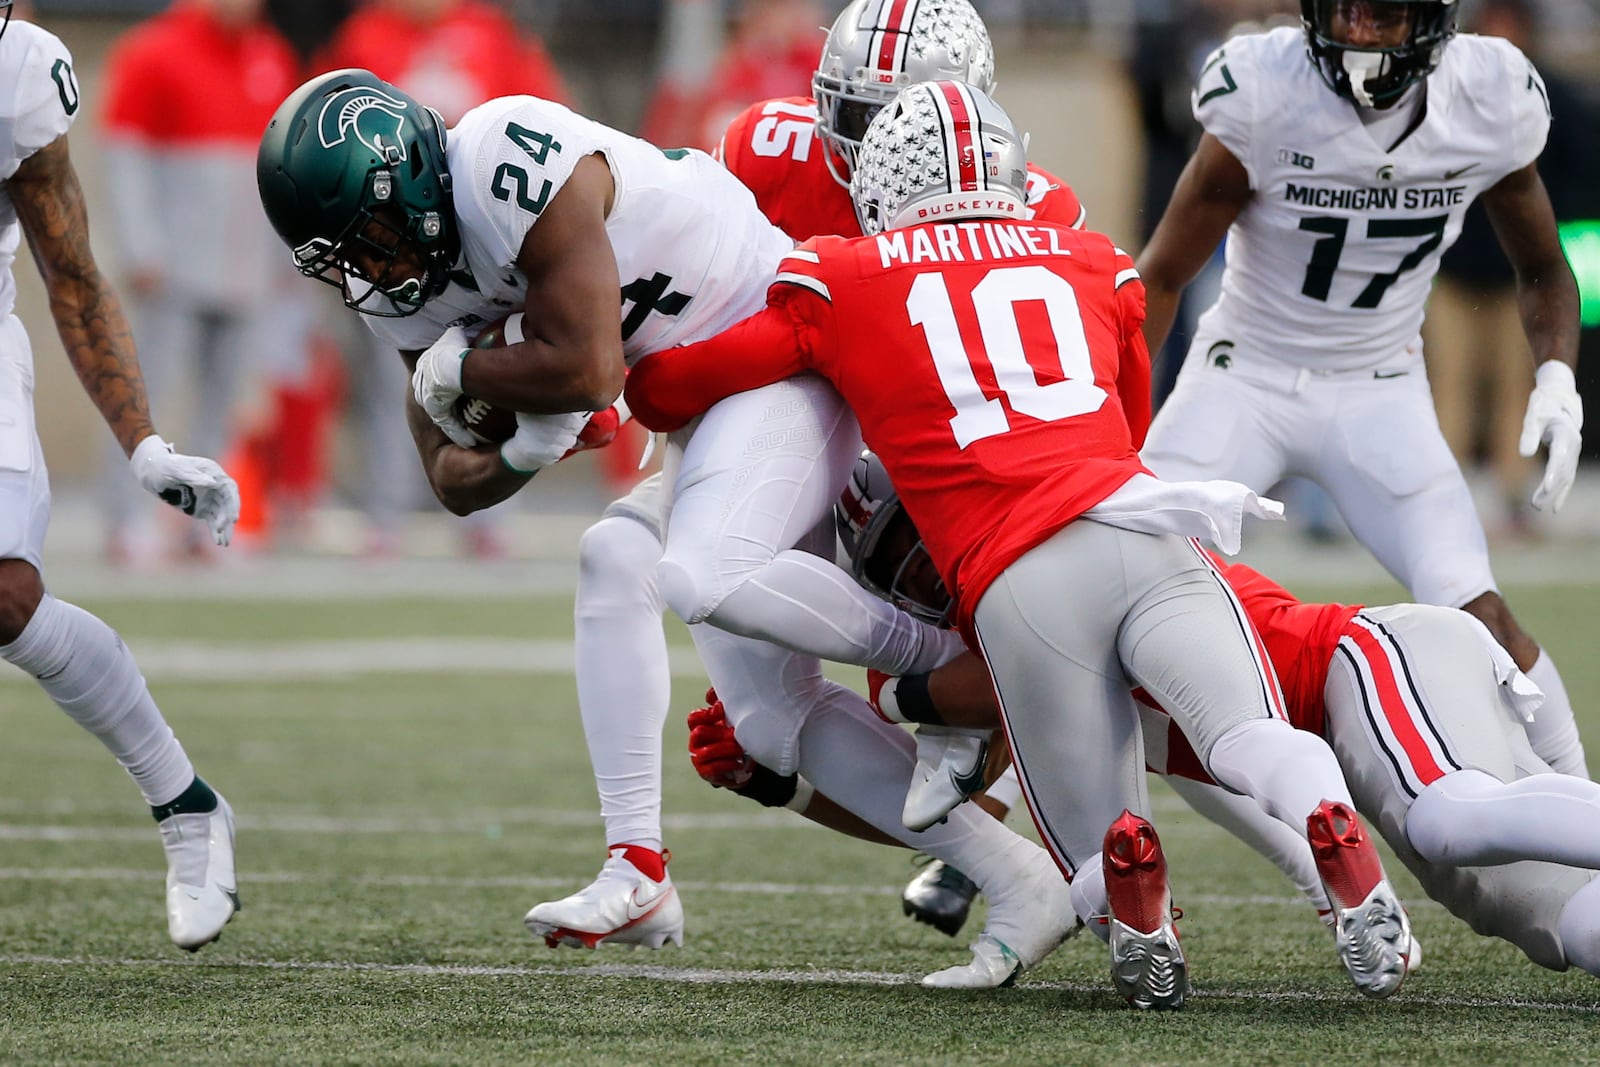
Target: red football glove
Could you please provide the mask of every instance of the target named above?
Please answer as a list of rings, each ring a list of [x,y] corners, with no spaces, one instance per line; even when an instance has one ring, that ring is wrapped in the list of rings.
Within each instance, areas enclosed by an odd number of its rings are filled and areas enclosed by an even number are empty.
[[[610,444],[614,440],[622,422],[620,414],[614,406],[594,413],[578,435],[577,443],[560,458],[565,459],[580,452],[603,447]]]
[[[755,764],[736,739],[733,728],[726,721],[724,708],[713,689],[708,689],[706,696],[709,706],[693,710],[688,717],[689,732],[688,747],[692,763],[703,780],[716,787],[736,790],[748,784],[754,773]]]

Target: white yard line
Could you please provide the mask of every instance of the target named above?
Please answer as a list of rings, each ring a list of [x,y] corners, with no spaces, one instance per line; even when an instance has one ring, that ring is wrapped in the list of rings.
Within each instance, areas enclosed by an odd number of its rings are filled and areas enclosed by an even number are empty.
[[[604,980],[641,979],[676,984],[757,984],[893,986],[918,984],[920,974],[832,969],[727,969],[618,964],[518,966],[427,964],[393,964],[355,961],[195,960],[156,958],[64,957],[20,954],[0,955],[0,965],[50,967],[201,968],[220,971],[232,969],[295,972],[373,973],[423,977],[468,978],[522,978],[547,979],[553,976]],[[1600,1006],[1514,998],[1399,995],[1398,1006],[1517,1009],[1600,1016]],[[1280,991],[1238,990],[1216,987],[1196,989],[1192,996],[1199,1000],[1279,1002],[1325,1000],[1326,991]],[[1093,994],[1111,992],[1103,984],[1033,980],[1024,976],[1017,988]],[[930,992],[924,995],[934,998],[945,994]],[[999,990],[992,995],[1002,997],[1009,994]]]
[[[499,672],[515,674],[567,674],[573,670],[575,655],[571,640],[534,640],[481,637],[422,637],[349,640],[334,639],[297,642],[216,642],[129,638],[145,678],[154,683],[223,680],[259,683],[346,679],[376,674]],[[674,677],[704,678],[704,670],[692,648],[670,649],[669,660]],[[31,684],[33,679],[13,668],[0,665],[0,680]]]

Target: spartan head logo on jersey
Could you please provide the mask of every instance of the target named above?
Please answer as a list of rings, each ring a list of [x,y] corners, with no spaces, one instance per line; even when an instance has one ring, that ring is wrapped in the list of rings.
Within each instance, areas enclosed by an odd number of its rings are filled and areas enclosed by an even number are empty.
[[[406,103],[378,90],[363,86],[352,86],[332,94],[324,101],[318,125],[320,139],[323,148],[332,148],[351,136],[368,147],[378,158],[390,163],[404,162],[407,158],[404,133]]]

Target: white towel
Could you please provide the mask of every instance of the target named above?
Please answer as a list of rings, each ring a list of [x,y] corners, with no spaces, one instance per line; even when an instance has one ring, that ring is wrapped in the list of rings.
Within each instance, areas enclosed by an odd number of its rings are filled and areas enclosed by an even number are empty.
[[[1240,483],[1224,480],[1168,482],[1143,473],[1134,476],[1114,493],[1086,512],[1083,517],[1130,531],[1153,534],[1174,534],[1210,541],[1225,555],[1235,555],[1241,547],[1244,516],[1281,521],[1285,515],[1283,503],[1259,495]]]

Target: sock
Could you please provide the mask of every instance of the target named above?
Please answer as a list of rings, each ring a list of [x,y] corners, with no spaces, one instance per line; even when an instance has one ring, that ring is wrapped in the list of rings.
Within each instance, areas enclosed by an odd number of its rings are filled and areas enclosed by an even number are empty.
[[[1301,832],[1297,833],[1285,823],[1271,817],[1251,798],[1230,793],[1220,787],[1173,775],[1165,779],[1191,808],[1230,832],[1278,867],[1295,885],[1319,913],[1333,913],[1301,824]]]
[[[661,850],[632,844],[614,844],[607,846],[610,856],[624,859],[653,881],[660,882],[665,878],[666,859]]]
[[[112,629],[96,617],[47,593],[22,633],[13,643],[0,647],[0,657],[35,677],[51,699],[82,727],[98,738],[133,778],[148,805],[159,807],[170,804],[196,780],[193,766],[152,699],[131,653]]]
[[[1593,975],[1600,976],[1600,877],[1581,888],[1569,899],[1558,921],[1558,932],[1561,938],[1565,955],[1569,963]]]
[[[704,620],[720,628],[834,662],[854,664],[897,676],[931,671],[965,650],[960,634],[919,621],[866,591],[834,564],[803,551],[787,550],[778,555],[735,588]]]
[[[1305,820],[1325,798],[1354,806],[1337,760],[1324,741],[1313,734],[1296,730],[1282,719],[1253,719],[1232,727],[1214,743],[1208,759],[1208,771],[1217,782],[1256,801],[1265,812],[1305,837]]]
[[[1011,811],[1016,809],[1021,800],[1021,786],[1014,765],[1011,765],[984,791],[988,798],[1002,805]]]
[[[652,531],[635,519],[614,514],[589,527],[580,540],[579,571],[575,597],[575,676],[579,707],[608,841],[621,841],[659,850],[663,844],[660,824],[663,728],[670,709],[670,667],[654,568],[662,547]]]
[[[1534,714],[1534,722],[1525,725],[1531,747],[1554,771],[1588,779],[1585,755],[1571,703],[1560,675],[1547,652],[1541,649],[1538,659],[1525,673],[1544,692],[1544,702]]]
[[[160,822],[174,815],[183,814],[205,814],[215,811],[218,805],[218,798],[214,791],[201,779],[197,776],[189,786],[172,801],[164,805],[151,807],[152,814],[156,821]]]
[[[1109,942],[1109,908],[1104,878],[1102,854],[1097,853],[1084,864],[1073,878],[1070,888],[1073,907],[1088,929],[1105,942]]]
[[[1429,785],[1411,805],[1405,821],[1406,836],[1422,858],[1434,863],[1463,866],[1497,865],[1524,860],[1540,860],[1571,866],[1600,869],[1600,784],[1564,774],[1537,774],[1507,784],[1482,771],[1471,769],[1451,773]]]

